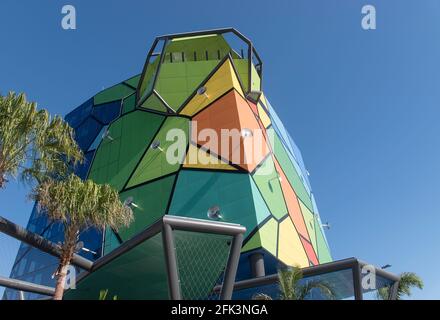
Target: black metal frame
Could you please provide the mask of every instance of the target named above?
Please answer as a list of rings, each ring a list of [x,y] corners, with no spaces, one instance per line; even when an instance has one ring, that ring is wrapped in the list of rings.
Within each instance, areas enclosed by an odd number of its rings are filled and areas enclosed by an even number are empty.
[[[173,230],[178,230],[205,233],[226,235],[233,236],[232,241],[225,271],[222,288],[220,294],[220,299],[225,300],[230,300],[232,295],[234,283],[239,261],[241,248],[243,241],[243,235],[246,231],[246,227],[236,224],[174,216],[166,215],[149,227],[121,245],[110,253],[93,262],[80,256],[75,254],[71,264],[86,270],[81,273],[77,279],[77,283],[81,282],[85,278],[92,273],[161,232],[162,232],[163,245],[165,253],[170,299],[174,300],[178,300],[182,299],[180,287],[177,261],[175,251]],[[1,217],[0,218],[0,231],[8,235],[26,243],[42,251],[57,257],[61,254],[59,246]],[[0,277],[0,286],[4,286],[9,288],[46,295],[50,296],[54,294],[54,288],[39,285],[15,279],[4,278]]]
[[[369,264],[353,257],[346,259],[327,263],[309,267],[303,268],[302,271],[304,277],[316,276],[348,269],[351,269],[353,274],[354,296],[355,300],[363,300],[363,293],[361,284],[362,278],[361,269],[365,266]],[[278,283],[278,273],[270,275],[239,281],[234,284],[234,290],[239,290]],[[391,287],[389,300],[395,300],[396,298],[397,289],[400,278],[399,277],[380,268],[375,267],[375,273],[380,276],[394,282]],[[214,288],[214,292],[219,292],[221,289],[221,285],[219,285]]]
[[[241,33],[234,28],[222,28],[220,29],[214,29],[183,33],[169,34],[156,37],[148,53],[138,85],[136,92],[136,106],[139,107],[143,102],[147,100],[151,93],[141,100],[140,91],[149,62],[150,58],[155,55],[154,51],[159,41],[164,41],[164,44],[160,54],[160,62],[157,70],[154,76],[152,93],[154,90],[158,76],[160,72],[160,67],[165,58],[165,49],[169,41],[173,39],[188,37],[192,37],[215,34],[220,34],[231,33],[235,35],[248,45],[248,50],[247,54],[248,62],[248,87],[245,91],[245,96],[251,92],[253,56],[258,60],[257,66],[260,66],[258,71],[260,78],[260,91],[262,91],[263,85],[263,63],[251,41]],[[184,105],[185,103],[175,110],[180,110]]]

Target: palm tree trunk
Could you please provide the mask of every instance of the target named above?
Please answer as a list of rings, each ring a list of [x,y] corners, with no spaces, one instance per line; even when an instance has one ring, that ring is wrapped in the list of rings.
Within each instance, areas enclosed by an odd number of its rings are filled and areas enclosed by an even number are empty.
[[[69,266],[69,265],[70,264],[60,263],[57,273],[57,278],[55,290],[55,293],[53,297],[53,300],[62,300],[63,298],[64,291],[65,287],[66,277]]]
[[[53,299],[56,300],[62,300],[64,292],[67,272],[69,268],[71,260],[75,251],[76,246],[77,234],[77,228],[72,226],[65,229],[65,238],[64,243],[61,250],[62,252],[60,260],[59,266],[56,273],[57,280],[55,289],[55,293]]]

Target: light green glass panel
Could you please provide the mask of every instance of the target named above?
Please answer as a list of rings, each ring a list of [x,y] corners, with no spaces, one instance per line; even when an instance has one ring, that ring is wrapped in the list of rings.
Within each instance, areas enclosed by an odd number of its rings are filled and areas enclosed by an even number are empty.
[[[160,147],[155,149],[149,148],[136,169],[127,186],[128,188],[177,171],[180,167],[185,157],[188,140],[189,120],[185,118],[177,117],[168,117],[153,141],[156,141],[160,143]],[[167,134],[174,134],[174,133],[178,134],[180,138],[172,138],[175,140],[171,140],[172,137],[167,138]],[[173,159],[167,157],[167,153],[171,154]]]
[[[317,249],[318,254],[318,258],[320,263],[325,263],[333,261],[329,249],[322,233],[322,229],[317,220],[315,219],[316,238],[318,250]]]
[[[97,151],[88,177],[98,183],[107,183],[120,191],[128,179],[144,152],[148,147],[163,121],[164,117],[156,114],[140,111],[135,111],[121,117],[108,128],[109,136],[102,141]]]
[[[275,168],[273,160],[270,155],[264,162],[256,171],[253,175],[253,178],[270,211],[277,219],[280,219],[288,213],[285,203],[279,179],[279,176]]]

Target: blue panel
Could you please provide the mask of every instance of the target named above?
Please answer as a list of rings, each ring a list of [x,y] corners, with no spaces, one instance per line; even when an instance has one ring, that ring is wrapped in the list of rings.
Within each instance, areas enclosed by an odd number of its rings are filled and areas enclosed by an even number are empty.
[[[90,114],[92,110],[93,106],[93,98],[87,101],[69,113],[65,116],[65,120],[69,123],[71,127],[75,128],[83,122]]]
[[[268,104],[269,116],[271,120],[273,128],[278,135],[285,146],[290,158],[297,169],[298,173],[302,176],[305,182],[305,186],[310,194],[311,189],[307,171],[304,164],[301,152],[292,138],[285,128],[283,124],[277,114],[275,110],[270,104],[270,102],[266,99]]]
[[[84,180],[87,178],[87,174],[91,164],[95,152],[93,151],[91,152],[89,152],[84,155],[84,162],[76,167],[75,170],[75,174]]]
[[[118,117],[119,117],[121,109],[121,100],[118,100],[113,102],[105,104],[100,105],[93,108],[92,115],[101,122],[105,124],[109,124],[112,121]]]
[[[92,144],[90,146],[88,150],[88,151],[92,151],[97,149],[102,139],[102,136],[105,131],[108,127],[107,125],[103,127],[99,133],[96,137]]]
[[[286,266],[285,265],[264,249],[257,249],[241,254],[237,271],[236,277],[236,281],[246,280],[252,278],[252,276],[249,257],[255,253],[260,253],[264,255],[265,273],[270,274],[277,273],[278,268]]]
[[[89,147],[95,139],[99,133],[101,131],[102,127],[96,120],[91,117],[88,117],[84,122],[84,123],[75,130],[75,138],[78,144],[83,151],[87,151]]]

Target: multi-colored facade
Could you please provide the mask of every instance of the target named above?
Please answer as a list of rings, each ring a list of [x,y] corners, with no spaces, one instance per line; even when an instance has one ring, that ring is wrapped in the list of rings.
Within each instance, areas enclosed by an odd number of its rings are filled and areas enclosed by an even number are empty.
[[[270,103],[263,89],[263,64],[251,42],[234,28],[186,34],[168,35],[156,38],[150,50],[142,73],[100,92],[67,115],[66,119],[75,130],[78,143],[85,155],[85,163],[74,170],[83,178],[109,184],[120,192],[121,199],[132,206],[135,220],[129,227],[120,230],[88,231],[80,236],[87,248],[95,253],[82,253],[92,260],[107,254],[167,214],[202,219],[216,219],[246,226],[246,231],[236,280],[251,278],[250,256],[258,252],[262,255],[267,273],[274,273],[280,265],[314,266],[332,260],[306,170],[300,152]],[[52,276],[57,260],[22,244],[10,277],[53,286]],[[29,221],[28,229],[56,242],[62,239],[62,228],[48,221],[34,210]],[[222,137],[225,130],[239,132],[235,146],[230,140],[213,141],[212,136]],[[174,147],[179,134],[184,144],[183,148]],[[11,300],[16,293],[6,289],[5,296]],[[175,162],[168,160],[172,148]],[[130,298],[154,298],[134,295]]]

